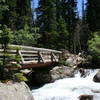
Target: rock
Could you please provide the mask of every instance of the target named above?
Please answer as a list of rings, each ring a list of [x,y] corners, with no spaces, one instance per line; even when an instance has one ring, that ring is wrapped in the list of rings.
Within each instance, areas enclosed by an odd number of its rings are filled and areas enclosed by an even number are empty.
[[[57,66],[52,69],[53,70],[48,71],[44,70],[46,71],[41,70],[43,71],[36,71],[35,76],[37,83],[41,84],[48,83],[52,82],[59,79],[66,78],[74,77],[74,69],[70,67],[64,66]]]
[[[59,79],[66,78],[74,77],[74,69],[70,67],[64,66],[57,66],[52,69],[53,70],[48,71],[44,70],[46,71],[41,70],[43,71],[36,71],[35,76],[37,83],[42,83],[40,84],[49,83]]]
[[[99,70],[93,78],[93,81],[96,82],[100,82],[100,72]]]
[[[66,60],[66,64],[70,66],[74,66],[74,59],[70,57]]]
[[[85,72],[83,68],[80,68],[79,71],[81,75],[82,78],[85,74]]]
[[[73,54],[69,54],[69,56],[67,56],[66,61],[66,65],[71,66],[69,67],[77,66],[85,60],[85,59],[80,56],[80,54],[77,55]]]
[[[81,95],[77,98],[79,98],[79,100],[93,100],[93,95]]]
[[[66,66],[62,66],[58,67],[58,66],[54,68],[50,71],[52,81],[53,81],[60,79],[65,78],[68,77],[66,78],[74,77],[74,69]]]
[[[80,75],[81,77],[85,77],[89,75],[90,74],[90,70],[88,69],[81,68],[79,69]]]
[[[5,83],[7,84],[3,83],[0,83],[0,100],[34,100],[31,92],[28,86],[23,82],[17,83],[18,82],[14,83],[7,83],[9,84]]]
[[[51,70],[43,70],[37,71],[35,72],[35,76],[34,76],[36,80],[35,81],[39,84],[49,83],[59,79],[66,78],[74,77],[74,68],[69,67],[65,66],[57,66],[55,67]]]

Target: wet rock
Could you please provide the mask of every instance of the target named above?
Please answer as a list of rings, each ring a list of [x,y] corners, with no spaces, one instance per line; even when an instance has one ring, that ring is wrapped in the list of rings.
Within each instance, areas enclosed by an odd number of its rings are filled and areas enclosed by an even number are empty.
[[[89,69],[85,69],[81,68],[79,69],[80,75],[81,77],[85,77],[89,75],[90,74],[90,70]]]
[[[100,82],[100,72],[99,70],[93,78],[93,81],[96,82]]]
[[[81,95],[77,98],[79,98],[79,100],[93,100],[93,95]]]
[[[66,66],[59,66],[58,68],[58,66],[54,68],[50,71],[52,81],[54,81],[58,79],[67,78],[74,77],[74,69]]]
[[[14,83],[9,83],[11,82],[7,83],[0,83],[0,100],[34,100],[31,92],[28,86],[23,82],[17,83],[18,82]]]

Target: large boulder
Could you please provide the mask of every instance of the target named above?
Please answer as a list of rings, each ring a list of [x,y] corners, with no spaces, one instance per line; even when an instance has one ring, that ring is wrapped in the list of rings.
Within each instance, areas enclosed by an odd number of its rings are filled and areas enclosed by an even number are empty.
[[[59,79],[66,78],[74,77],[74,69],[70,67],[64,66],[57,66],[55,67],[51,70],[50,71],[46,70],[42,71],[44,70],[38,71],[36,71],[35,76],[37,83],[41,84],[48,83],[52,82]]]
[[[14,83],[9,82],[11,83],[0,83],[0,100],[34,100],[31,92],[28,86],[23,82],[17,83],[18,82]]]
[[[93,100],[93,95],[80,95],[79,98],[79,100]]]
[[[96,82],[100,82],[100,72],[99,70],[93,78],[93,81]]]
[[[52,81],[59,80],[57,79],[67,78],[74,77],[74,69],[70,67],[64,66],[56,66],[58,67],[54,67],[50,72]]]

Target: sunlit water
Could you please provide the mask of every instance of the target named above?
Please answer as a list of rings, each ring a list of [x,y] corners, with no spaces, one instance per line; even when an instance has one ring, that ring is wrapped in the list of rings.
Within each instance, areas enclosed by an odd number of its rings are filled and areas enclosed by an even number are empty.
[[[100,83],[96,83],[91,80],[93,80],[93,76],[96,74],[97,70],[94,71],[90,70],[90,74],[88,75],[86,75],[88,76],[84,78],[80,77],[80,73],[79,72],[76,74],[74,78],[67,78],[58,80],[53,83],[47,84],[42,87],[38,89],[34,89],[32,90],[33,94],[35,100],[79,100],[79,96],[82,95],[93,95],[93,100],[100,100]]]

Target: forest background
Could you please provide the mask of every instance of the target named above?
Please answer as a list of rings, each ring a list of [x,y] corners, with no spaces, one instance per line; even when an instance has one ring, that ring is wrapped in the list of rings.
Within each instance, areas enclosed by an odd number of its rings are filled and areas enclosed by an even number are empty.
[[[34,1],[30,0],[0,0],[0,36],[5,35],[6,31],[4,30],[8,31],[10,38],[10,43],[13,44],[24,45],[41,47],[61,50],[62,49],[66,49],[73,53],[76,53],[84,51],[89,53],[96,57],[100,58],[100,0],[88,0],[86,1],[82,0],[81,6],[82,10],[82,11],[79,12],[77,6],[79,1],[75,0],[38,0],[38,3],[36,8],[35,6]],[[80,16],[80,12],[81,12],[81,18]]]

